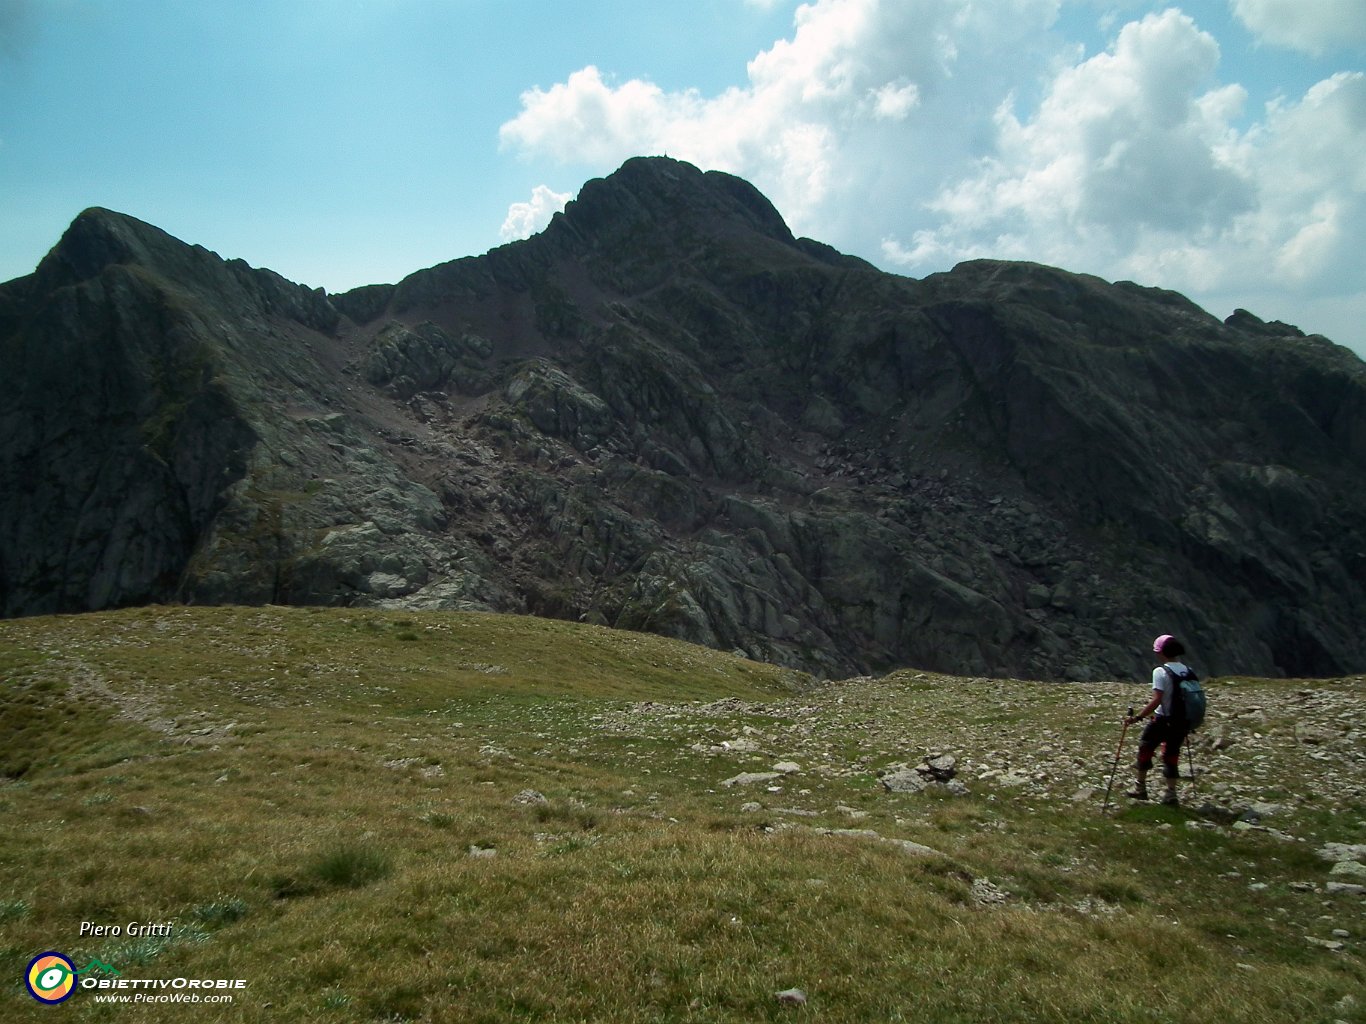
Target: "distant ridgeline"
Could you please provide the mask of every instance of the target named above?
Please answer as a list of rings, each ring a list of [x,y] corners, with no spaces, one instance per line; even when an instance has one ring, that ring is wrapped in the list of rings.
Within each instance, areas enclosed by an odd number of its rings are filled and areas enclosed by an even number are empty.
[[[744,180],[653,157],[592,182],[538,237],[334,297],[183,243],[132,218],[98,209],[83,213],[33,275],[0,286],[0,612],[12,616],[168,601],[487,609],[575,619],[664,634],[831,676],[909,665],[961,674],[1080,679],[1137,677],[1153,634],[1181,633],[1204,673],[1333,675],[1366,670],[1366,363],[1327,340],[1240,311],[1223,324],[1177,294],[1028,264],[976,261],[919,281],[892,275],[790,232],[771,204]]]

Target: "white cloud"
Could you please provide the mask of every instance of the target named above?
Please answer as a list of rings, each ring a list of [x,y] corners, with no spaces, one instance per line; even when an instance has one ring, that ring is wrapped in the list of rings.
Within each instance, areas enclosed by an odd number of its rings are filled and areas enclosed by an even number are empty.
[[[1252,278],[1257,268],[1274,269],[1280,279],[1307,293],[1327,294],[1366,287],[1366,270],[1359,258],[1360,239],[1366,234],[1366,73],[1341,73],[1312,87],[1298,103],[1276,102],[1269,108],[1265,122],[1250,132],[1241,147],[1241,157],[1256,177],[1260,202],[1254,211],[1239,221],[1231,239],[1246,251],[1271,258],[1240,268],[1245,278]]]
[[[1175,7],[1114,24],[1109,48],[1087,55],[1057,28],[1061,0],[814,0],[796,8],[792,31],[750,60],[743,84],[709,96],[695,90],[665,90],[641,78],[618,82],[589,65],[549,88],[524,92],[519,113],[500,128],[502,146],[528,159],[582,165],[605,174],[631,156],[663,153],[744,176],[768,195],[796,231],[915,274],[939,271],[966,257],[1019,258],[1181,290],[1198,300],[1238,295],[1256,313],[1258,294],[1282,310],[1337,296],[1366,295],[1366,267],[1353,248],[1366,233],[1366,74],[1336,74],[1306,92],[1249,112],[1247,90],[1221,80],[1218,41]],[[1108,0],[1107,10],[1155,6]]]
[[[1320,55],[1333,50],[1366,46],[1366,4],[1359,0],[1229,0],[1235,15],[1252,32],[1266,43],[1291,48],[1314,55]]]
[[[1171,10],[1124,26],[1111,50],[1058,72],[1033,118],[1021,122],[1008,102],[996,111],[996,151],[980,163],[978,172],[943,190],[930,206],[942,218],[940,227],[917,234],[914,250],[886,248],[913,263],[962,252],[1021,250],[1011,254],[1076,263],[1081,253],[1129,251],[1145,234],[1177,232],[1184,237],[1219,231],[1252,203],[1251,185],[1234,160],[1227,120],[1240,109],[1244,95],[1236,86],[1202,92],[1219,60],[1217,43],[1180,12]]]
[[[871,92],[874,116],[882,120],[903,120],[920,102],[918,87],[913,83],[900,84],[896,83],[888,83]]]
[[[558,193],[543,185],[537,185],[529,202],[511,204],[500,232],[501,239],[506,242],[528,238],[543,229],[549,222],[555,213],[562,211],[571,197],[570,193]]]
[[[972,120],[996,104],[1008,66],[1047,59],[1037,46],[1021,59],[1018,40],[1037,35],[1055,18],[1060,0],[815,0],[796,9],[793,33],[755,56],[747,66],[747,83],[710,97],[693,90],[666,92],[647,80],[612,83],[594,66],[585,67],[551,88],[523,92],[520,113],[500,128],[502,146],[525,155],[608,170],[633,155],[667,153],[706,167],[739,173],[764,190],[796,228],[829,233],[849,214],[833,191],[883,188],[886,200],[899,202],[936,182],[945,163],[972,145],[955,128]]]
[[[695,103],[689,94],[668,95],[651,83],[635,79],[615,88],[604,81],[597,67],[591,65],[571,74],[566,82],[553,85],[549,90],[533,89],[522,94],[523,113],[500,128],[501,142],[544,154],[559,162],[615,163],[634,153],[635,147],[654,144],[660,124],[686,115],[686,110]]]
[[[1366,289],[1366,269],[1354,252],[1366,228],[1366,74],[1343,73],[1321,82],[1297,102],[1278,101],[1267,108],[1261,121],[1241,134],[1234,126],[1247,99],[1241,87],[1214,84],[1218,45],[1185,15],[1173,9],[1124,26],[1109,51],[1056,73],[1034,115],[1020,120],[1009,103],[998,110],[995,146],[972,173],[941,190],[929,206],[938,222],[911,231],[909,245],[890,232],[882,244],[883,259],[919,271],[978,256],[1031,259],[1108,276],[1167,286],[1194,295],[1301,296],[1359,293]]]

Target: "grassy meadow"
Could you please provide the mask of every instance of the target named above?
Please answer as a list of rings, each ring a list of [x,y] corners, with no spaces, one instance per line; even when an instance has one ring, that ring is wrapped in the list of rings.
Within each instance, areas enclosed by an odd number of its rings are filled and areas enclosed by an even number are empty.
[[[1123,763],[1109,813],[1101,811],[1125,705],[1142,701],[1139,686],[953,679],[920,672],[818,685],[798,674],[655,637],[525,617],[277,608],[161,608],[0,621],[0,1021],[529,1021],[1366,1022],[1362,896],[1330,883],[1325,843],[1366,844],[1366,771],[1359,739],[1364,681],[1214,680],[1208,747],[1198,748],[1199,790],[1184,782],[1181,808],[1129,803]],[[125,979],[245,979],[232,1003],[109,1003],[83,988],[60,1006],[41,1006],[24,989],[26,965],[47,949],[68,954],[80,971],[97,960]],[[968,792],[887,793],[878,770],[951,752]],[[82,936],[82,925],[170,924],[169,934]],[[1236,827],[1224,806],[1263,802],[1263,823]],[[807,1001],[788,1005],[776,993],[796,988]],[[774,776],[724,785],[742,772]]]

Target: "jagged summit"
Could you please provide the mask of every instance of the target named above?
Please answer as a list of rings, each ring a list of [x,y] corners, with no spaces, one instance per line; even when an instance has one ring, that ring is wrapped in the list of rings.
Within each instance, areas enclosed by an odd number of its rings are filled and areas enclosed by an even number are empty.
[[[780,214],[754,186],[740,178],[718,171],[704,172],[686,162],[663,157],[642,157],[629,160],[610,176],[588,181],[557,219],[556,229],[594,237],[600,243],[616,241],[640,231],[665,234],[705,232],[714,236],[748,230],[792,246],[796,241]]]
[[[545,233],[549,243],[599,247],[665,244],[685,253],[717,248],[737,249],[754,258],[783,262],[798,257],[851,269],[875,269],[869,263],[811,239],[795,237],[774,204],[747,180],[721,171],[702,171],[690,163],[666,157],[638,157],[627,161],[611,175],[585,183],[580,192],[552,222]]]
[[[35,273],[44,285],[53,287],[79,282],[95,276],[110,265],[142,265],[154,268],[169,268],[184,264],[190,259],[217,258],[200,247],[187,245],[159,228],[131,216],[99,207],[91,207],[77,216],[58,243],[40,263]]]
[[[719,171],[703,172],[692,164],[665,157],[641,157],[628,160],[614,173],[588,182],[539,235],[498,247],[483,256],[463,258],[415,272],[395,285],[370,285],[332,298],[335,305],[358,323],[370,323],[386,315],[407,316],[413,310],[438,306],[454,294],[478,301],[504,287],[523,293],[540,276],[572,264],[577,267],[581,286],[590,281],[604,296],[643,292],[659,287],[683,265],[708,276],[743,274],[750,267],[832,266],[878,273],[870,264],[811,239],[795,238],[773,205],[750,182]]]
[[[974,261],[919,281],[888,274],[792,233],[761,193],[742,180],[665,158],[641,158],[592,183],[537,237],[332,298],[105,210],[83,213],[34,275],[0,286],[0,613],[12,615],[171,601],[490,609],[568,618],[660,633],[832,676],[910,665],[964,674],[1087,679],[1140,675],[1152,634],[1181,633],[1205,671],[1334,676],[1366,667],[1366,494],[1366,367],[1342,348],[1241,312],[1223,324],[1176,293],[1023,263]]]

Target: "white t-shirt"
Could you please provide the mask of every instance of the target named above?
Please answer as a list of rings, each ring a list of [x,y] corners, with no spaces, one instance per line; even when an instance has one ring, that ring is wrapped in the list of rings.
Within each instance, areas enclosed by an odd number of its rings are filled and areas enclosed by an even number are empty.
[[[1190,671],[1187,665],[1180,662],[1168,662],[1163,666],[1155,668],[1153,672],[1152,683],[1154,691],[1162,691],[1162,700],[1160,705],[1155,711],[1155,716],[1165,716],[1170,713],[1171,697],[1171,692],[1169,688],[1172,682],[1172,678],[1165,669],[1169,669],[1178,676]]]

